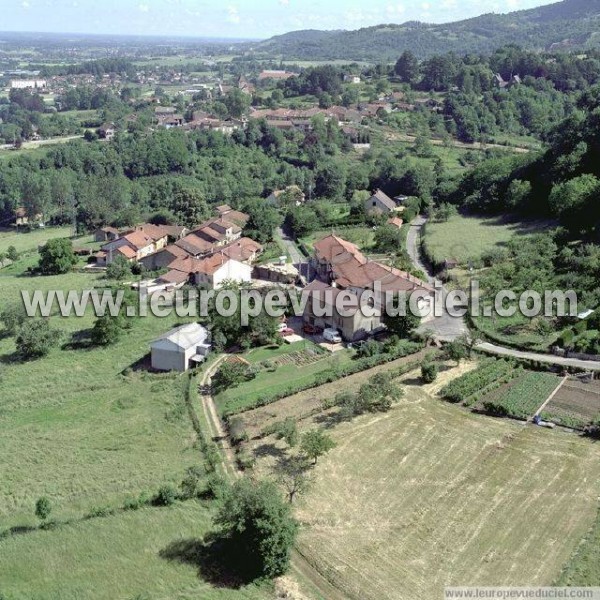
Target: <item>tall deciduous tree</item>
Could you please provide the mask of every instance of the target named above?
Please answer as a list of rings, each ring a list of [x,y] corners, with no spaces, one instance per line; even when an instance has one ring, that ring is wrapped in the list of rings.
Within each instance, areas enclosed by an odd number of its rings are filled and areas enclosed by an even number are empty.
[[[290,505],[284,501],[273,483],[264,481],[258,482],[245,478],[237,481],[226,493],[215,520],[239,554],[239,558],[247,571],[257,577],[273,578],[284,574],[289,566],[291,550],[296,538],[298,526],[291,513]]]
[[[67,273],[76,264],[77,259],[73,251],[72,241],[66,239],[55,239],[47,242],[40,250],[39,268],[41,273],[45,275],[55,275]]]

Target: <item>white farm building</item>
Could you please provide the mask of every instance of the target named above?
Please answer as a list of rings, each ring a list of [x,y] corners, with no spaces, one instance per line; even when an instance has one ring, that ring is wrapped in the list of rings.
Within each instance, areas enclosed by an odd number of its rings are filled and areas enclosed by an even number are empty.
[[[190,323],[176,328],[166,333],[151,343],[151,364],[153,369],[163,371],[175,371],[184,372],[204,361],[210,350],[210,333],[206,328],[196,323]]]

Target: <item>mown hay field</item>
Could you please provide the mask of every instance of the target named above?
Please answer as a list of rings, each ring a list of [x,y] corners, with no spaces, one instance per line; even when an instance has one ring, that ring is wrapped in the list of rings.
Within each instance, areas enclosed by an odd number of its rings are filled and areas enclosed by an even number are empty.
[[[330,430],[338,446],[318,462],[313,487],[299,506],[299,516],[304,524],[300,540],[301,550],[317,568],[351,598],[364,600],[438,598],[446,585],[551,585],[595,520],[598,504],[600,465],[600,448],[577,436],[468,413],[432,397],[429,390],[415,383],[406,386],[406,395],[388,414],[365,416]]]

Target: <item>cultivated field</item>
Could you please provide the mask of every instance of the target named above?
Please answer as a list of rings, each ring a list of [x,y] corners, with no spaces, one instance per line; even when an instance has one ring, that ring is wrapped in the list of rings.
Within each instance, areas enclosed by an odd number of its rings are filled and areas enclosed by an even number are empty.
[[[301,551],[324,574],[351,598],[365,600],[439,598],[445,585],[550,585],[594,522],[598,503],[600,464],[600,448],[580,438],[469,413],[434,399],[420,385],[407,386],[405,398],[387,414],[366,416],[331,430],[338,446],[322,459],[315,472],[316,481],[304,500],[299,503],[298,514],[303,524],[300,540]]]
[[[511,221],[503,217],[481,217],[456,215],[450,218],[447,222],[427,224],[424,245],[426,253],[433,261],[438,263],[450,258],[455,259],[462,263],[472,260],[478,260],[485,252],[500,248],[515,234],[524,235],[536,232],[542,224],[537,221],[529,222]]]
[[[600,382],[596,381],[585,382],[575,379],[570,379],[564,384],[556,395],[544,409],[544,417],[561,424],[574,427],[581,428],[600,417]]]
[[[503,385],[498,389],[483,397],[476,407],[492,406],[495,413],[525,420],[532,417],[562,381],[559,377],[550,373],[526,371],[523,374]]]

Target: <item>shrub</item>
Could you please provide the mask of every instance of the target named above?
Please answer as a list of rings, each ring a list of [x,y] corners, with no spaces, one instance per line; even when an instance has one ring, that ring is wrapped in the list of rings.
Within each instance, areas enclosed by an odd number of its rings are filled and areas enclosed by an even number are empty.
[[[178,497],[177,491],[175,489],[172,485],[167,484],[160,487],[153,501],[156,506],[169,506],[175,503]]]
[[[182,497],[189,499],[199,497],[202,493],[205,474],[205,470],[199,466],[193,466],[186,469],[186,474],[181,483]]]
[[[421,370],[421,377],[424,383],[432,383],[436,380],[438,373],[438,366],[434,363],[430,363],[422,365]]]
[[[35,514],[41,521],[45,521],[51,514],[52,508],[50,501],[47,497],[40,497],[37,501],[35,507]]]
[[[292,417],[287,417],[285,420],[279,423],[276,431],[276,435],[277,439],[283,439],[290,448],[296,446],[299,440],[299,435],[297,425],[295,421]]]
[[[87,515],[87,518],[98,518],[110,516],[116,513],[115,509],[107,506],[100,506],[98,507],[93,507]]]
[[[243,442],[248,441],[248,435],[244,427],[244,423],[242,417],[235,417],[228,419],[228,426],[230,437],[232,444],[237,445]]]
[[[7,250],[7,254],[6,255],[8,259],[14,262],[14,261],[18,260],[19,256],[18,252],[14,246],[9,246]]]
[[[7,304],[0,313],[0,321],[3,322],[5,331],[10,335],[15,335],[20,327],[25,321],[27,317],[24,307],[21,303]]]
[[[493,416],[504,417],[509,416],[509,411],[507,407],[503,405],[492,402],[486,402],[483,404],[483,408],[486,413]]]
[[[91,337],[93,345],[104,346],[114,344],[119,340],[123,332],[122,320],[120,316],[114,317],[108,314],[106,314],[97,318],[91,332]]]
[[[215,391],[217,393],[236,386],[247,380],[247,369],[245,365],[235,362],[225,362],[219,369],[212,379],[212,384]]]
[[[563,331],[557,341],[557,345],[563,349],[567,349],[572,348],[574,337],[574,332],[572,329],[568,329]]]
[[[236,460],[240,469],[244,471],[248,470],[253,468],[255,464],[255,459],[253,454],[247,450],[241,450],[236,456]]]
[[[130,263],[125,258],[121,256],[117,256],[107,267],[106,272],[106,278],[116,280],[121,280],[132,275],[132,267]]]
[[[213,472],[207,479],[207,493],[213,498],[218,499],[222,499],[230,488],[229,484],[225,478]]]

